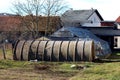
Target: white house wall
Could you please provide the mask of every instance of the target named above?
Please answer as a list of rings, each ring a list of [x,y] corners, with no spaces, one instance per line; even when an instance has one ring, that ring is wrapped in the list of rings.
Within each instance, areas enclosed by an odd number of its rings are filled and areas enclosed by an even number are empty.
[[[101,26],[101,22],[100,24],[101,21],[97,14],[94,12],[93,15],[90,16],[88,20],[92,22],[90,23],[84,23],[81,25],[86,26]]]
[[[120,48],[120,37],[117,37],[117,47]],[[120,24],[117,24],[117,28],[120,29]]]
[[[117,39],[117,47],[120,48],[120,37],[117,37],[118,41]]]

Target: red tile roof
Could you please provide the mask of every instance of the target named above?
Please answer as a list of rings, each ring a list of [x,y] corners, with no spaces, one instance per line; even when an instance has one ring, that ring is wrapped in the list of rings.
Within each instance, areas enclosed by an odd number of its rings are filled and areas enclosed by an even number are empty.
[[[18,30],[17,26],[21,23],[19,18],[18,18],[14,16],[0,16],[0,31],[7,31],[16,30],[16,27]]]
[[[119,23],[120,23],[120,15],[115,21]]]
[[[0,31],[18,31],[26,29],[25,28],[21,23],[22,23],[22,20],[20,16],[0,16]],[[49,28],[50,29],[52,29],[52,31],[56,31],[54,30],[58,28],[58,26],[59,22],[60,24],[60,18],[58,17],[51,17],[50,19],[50,23],[52,23]],[[41,16],[39,17],[40,21],[38,25],[39,25],[39,31],[45,31],[47,22],[47,17],[42,16],[41,18]],[[28,16],[25,16],[25,21],[29,21],[29,19],[32,19]]]
[[[114,26],[115,21],[102,21],[101,24],[101,26],[109,26],[107,27],[111,26]]]

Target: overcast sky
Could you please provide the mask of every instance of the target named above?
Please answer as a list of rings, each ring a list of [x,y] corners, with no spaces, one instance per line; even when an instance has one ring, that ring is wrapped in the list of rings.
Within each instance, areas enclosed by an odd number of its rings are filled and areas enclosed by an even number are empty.
[[[120,0],[66,0],[70,6],[70,8],[73,8],[74,10],[89,9],[94,8],[92,9],[97,9],[105,21],[106,20],[116,20],[117,17],[120,16],[120,10],[119,3],[120,5]],[[10,10],[12,6],[12,1],[15,1],[13,0],[1,0],[0,3],[0,13],[6,12],[10,12],[12,10]]]

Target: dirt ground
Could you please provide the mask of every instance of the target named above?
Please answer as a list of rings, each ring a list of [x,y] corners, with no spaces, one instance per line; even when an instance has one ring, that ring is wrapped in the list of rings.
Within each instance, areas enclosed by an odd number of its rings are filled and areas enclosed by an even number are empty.
[[[17,69],[7,69],[5,70],[0,70],[0,80],[68,80],[69,78],[69,76],[65,76],[61,74],[63,73],[59,73],[42,70],[40,71],[33,70],[29,70]]]
[[[22,68],[18,67],[20,68],[6,68],[8,69],[3,68],[3,70],[1,67],[0,72],[0,80],[68,80],[72,77],[78,73],[79,72],[72,72],[64,71],[57,69],[59,70],[54,70],[52,67],[51,69],[52,65],[50,67],[41,65],[35,66],[34,64],[34,67]]]
[[[7,60],[5,63],[1,63],[0,68],[0,80],[68,80],[72,77],[78,73],[78,71],[70,70],[69,72],[69,69],[65,71],[63,70],[65,69],[62,69],[58,68],[60,65],[54,64],[55,65],[51,64],[48,64],[46,68],[46,64],[45,66],[40,64],[41,65],[31,65],[31,62],[29,66],[29,62],[27,62],[27,67],[21,68],[23,67],[14,67],[14,63],[16,64],[18,62],[14,62],[12,68],[11,66],[10,68],[8,67],[12,65],[7,63],[6,64]],[[13,61],[13,55],[11,53],[13,52],[10,50],[6,50],[6,57],[8,61],[9,59],[9,63],[12,59]],[[0,50],[0,62],[5,60],[4,59],[4,58],[2,50]],[[8,66],[7,68],[1,67],[2,65],[6,65]],[[57,70],[56,68],[57,67]]]

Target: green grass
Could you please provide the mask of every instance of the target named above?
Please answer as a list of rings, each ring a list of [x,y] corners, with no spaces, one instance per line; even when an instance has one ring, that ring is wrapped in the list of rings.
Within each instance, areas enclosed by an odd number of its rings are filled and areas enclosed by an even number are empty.
[[[0,69],[15,68],[18,67],[24,68],[22,67],[26,67],[31,64],[29,62],[19,61],[7,60],[0,60]]]
[[[96,63],[92,63],[92,67],[90,67],[86,69],[85,69],[77,74],[77,75],[71,78],[70,80],[120,80],[120,54],[119,56],[120,53],[113,53],[110,57],[109,59],[105,59],[101,61]]]
[[[120,80],[120,53],[113,53],[109,59],[105,59],[101,61],[95,62],[39,62],[21,61],[16,61],[12,60],[12,55],[10,50],[8,50],[6,55],[7,57],[7,59],[5,60],[1,59],[0,62],[0,74],[1,74],[0,78],[4,80],[13,80],[13,79],[17,80],[17,77],[18,79],[20,75],[22,75],[22,76],[21,80],[32,80],[37,79],[35,80],[40,80],[39,77],[42,76],[42,80],[48,80],[52,78],[52,79],[61,80],[93,80]],[[84,69],[80,69],[72,68],[70,66],[74,64],[80,66],[86,66],[88,67]],[[48,66],[48,68],[44,70],[41,69],[45,66]],[[4,76],[4,77],[2,76],[7,74],[6,73],[11,76]],[[20,73],[21,73],[23,74],[19,74]],[[13,75],[10,75],[11,74]]]
[[[5,49],[5,53],[7,53],[5,55],[7,60],[12,60],[13,58],[13,56],[12,49]],[[0,60],[3,60],[4,59],[3,52],[3,51],[0,47]]]
[[[113,63],[102,63],[104,64],[101,63],[100,65],[96,63],[96,65],[87,69],[86,69],[79,73],[75,76],[72,78],[70,79],[73,80],[120,80],[120,75],[119,77],[120,73],[120,62],[115,62]]]

